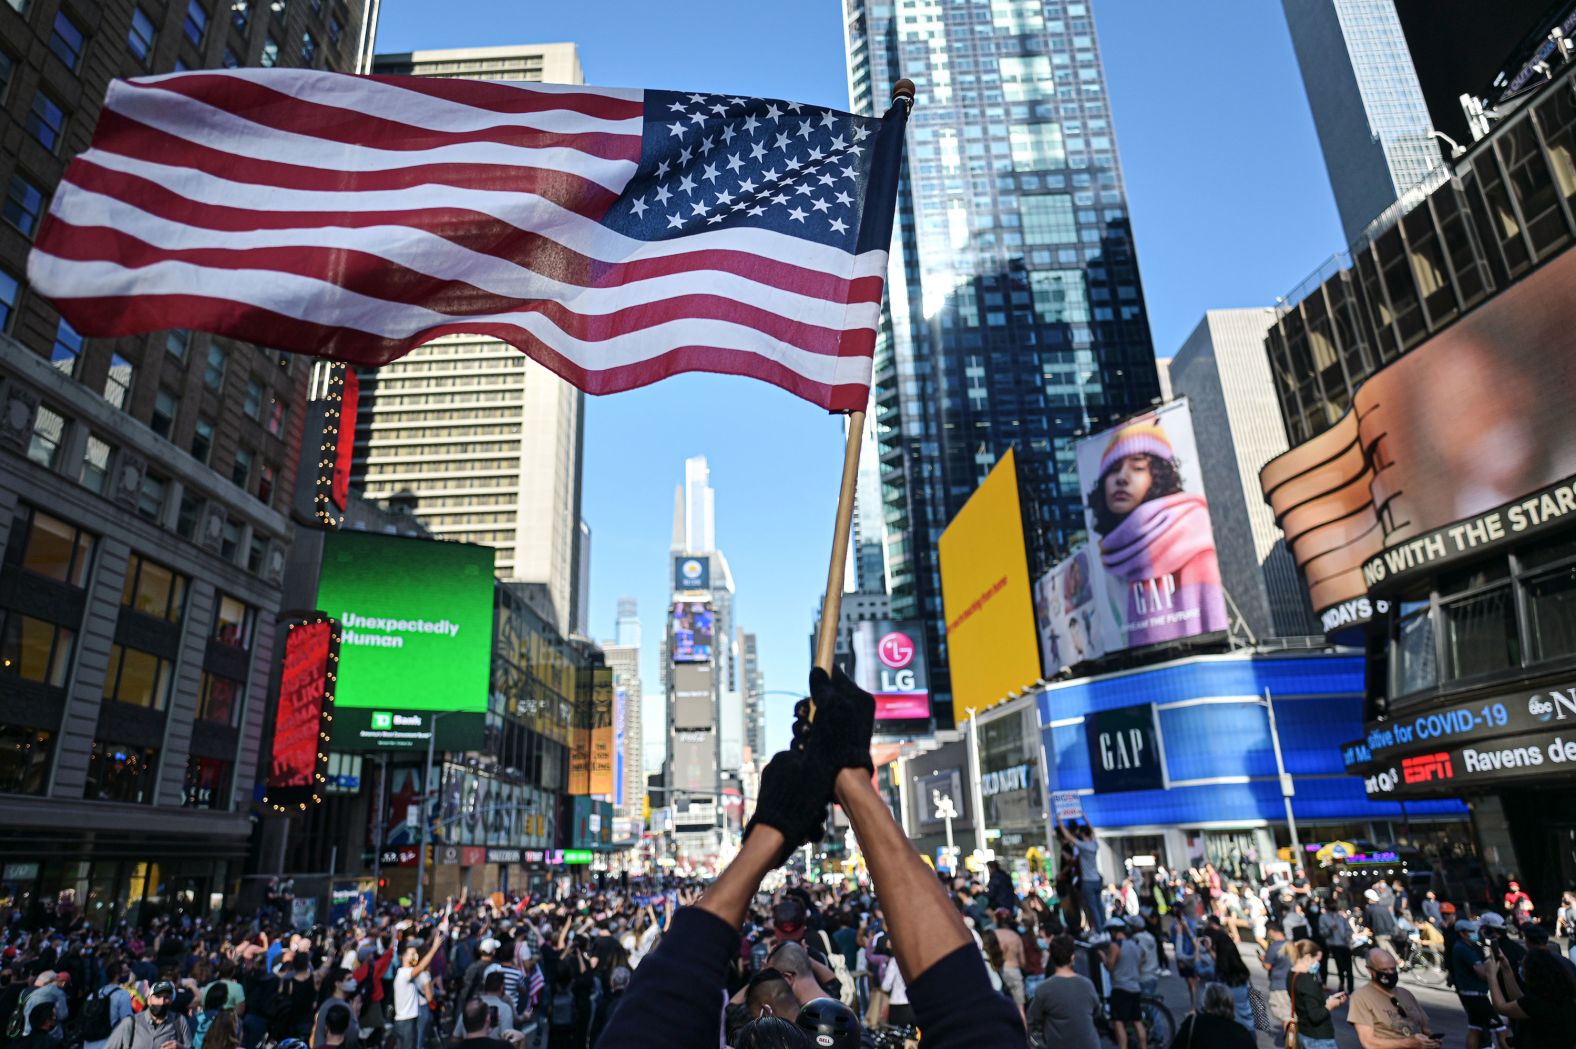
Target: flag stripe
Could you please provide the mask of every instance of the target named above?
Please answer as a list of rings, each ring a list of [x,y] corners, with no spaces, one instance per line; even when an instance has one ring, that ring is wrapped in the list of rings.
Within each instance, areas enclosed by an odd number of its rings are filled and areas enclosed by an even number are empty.
[[[540,313],[568,336],[588,342],[634,333],[683,315],[745,325],[810,353],[837,355],[844,333],[874,328],[878,305],[866,302],[852,307],[797,297],[732,277],[703,280],[659,278],[638,287],[639,296],[620,289],[570,289],[565,298],[551,298],[548,293],[500,294],[457,279],[436,278],[363,251],[297,245],[249,249],[213,248],[174,250],[153,247],[116,229],[91,228],[74,231],[65,247],[87,255],[80,260],[53,254],[64,265],[78,261],[122,266],[126,282],[140,279],[137,270],[169,260],[217,271],[278,274],[320,281],[314,310],[319,318],[327,314],[327,303],[344,288],[386,304],[382,312],[392,324],[407,304],[422,304],[415,323],[430,327],[428,311],[454,319],[482,314]],[[262,308],[273,304],[272,283],[261,281],[248,290],[243,300]],[[761,305],[745,301],[738,293],[763,292]],[[796,297],[808,307],[797,312],[781,301]],[[382,334],[399,339],[407,333],[384,327]],[[106,337],[116,332],[83,330],[85,335]],[[345,319],[345,325],[371,330]]]
[[[277,157],[289,157],[292,164],[337,173],[378,172],[410,167],[413,155],[408,151],[363,146],[344,141],[273,128],[178,94],[127,89],[111,91],[104,109],[143,125],[179,137],[193,127],[201,127],[203,141],[209,147],[243,161],[272,161]],[[572,172],[618,195],[636,170],[636,159],[605,160],[563,146],[536,148],[479,142],[430,146],[421,152],[421,164],[487,164]],[[103,148],[117,148],[111,140]]]
[[[488,108],[417,90],[408,82],[394,83],[380,78],[364,77],[355,79],[353,92],[338,80],[326,81],[312,71],[277,68],[266,80],[258,77],[259,70],[219,70],[141,78],[126,84],[139,89],[147,85],[188,94],[230,109],[225,100],[235,84],[262,87],[275,93],[433,130],[475,130],[492,127],[509,126],[570,134],[593,132],[635,136],[641,135],[640,107],[636,105],[626,116],[610,118],[572,108],[535,108],[540,101],[537,91],[512,90],[512,95],[526,97],[534,107],[517,111]]]
[[[358,105],[357,111],[332,102],[291,95],[248,80],[231,77],[228,83],[195,77],[153,85],[131,85],[132,90],[154,96],[144,100],[157,110],[165,107],[167,95],[176,95],[229,115],[281,132],[376,150],[396,143],[395,152],[414,152],[443,146],[488,143],[534,148],[569,148],[600,159],[636,162],[639,158],[639,143],[628,125],[636,122],[604,122],[612,128],[569,132],[559,129],[547,130],[486,119],[463,120],[457,115],[406,110],[393,115],[386,106],[374,108],[380,95],[341,97],[335,100]],[[148,110],[117,100],[116,110],[134,116]],[[412,95],[420,106],[424,96]]]
[[[482,189],[442,184],[421,185],[419,194],[392,188],[310,190],[234,182],[219,175],[93,150],[72,162],[65,185],[77,180],[78,165],[95,164],[105,169],[140,176],[194,202],[246,209],[259,209],[290,216],[284,224],[323,225],[367,213],[386,215],[423,210],[462,209],[546,237],[572,251],[605,263],[627,262],[716,249],[746,251],[762,260],[789,259],[799,268],[858,277],[884,275],[885,252],[854,255],[840,249],[805,242],[770,230],[747,228],[698,232],[666,241],[645,241],[625,236],[573,210],[527,190]],[[59,212],[61,202],[58,196],[51,212]]]
[[[467,312],[459,318],[422,305],[392,302],[297,274],[273,270],[213,269],[170,259],[131,270],[112,261],[70,262],[42,253],[35,256],[38,276],[51,283],[72,280],[91,282],[100,299],[135,296],[223,296],[241,308],[266,310],[395,342],[424,341],[423,334],[454,322],[514,328],[535,338],[548,340],[574,364],[592,371],[599,365],[631,364],[670,347],[696,345],[745,350],[766,356],[791,355],[803,375],[823,380],[838,351],[869,357],[873,327],[840,333],[841,349],[812,351],[790,344],[782,336],[790,322],[779,318],[780,334],[767,333],[734,319],[700,317],[658,302],[651,309],[667,313],[634,330],[578,337],[559,328],[552,319],[531,309]]]
[[[626,391],[691,370],[757,377],[834,411],[850,410],[866,406],[870,358],[862,355],[823,359],[834,363],[823,375],[809,376],[787,361],[746,349],[712,346],[697,342],[670,346],[641,360],[623,364],[599,359],[592,368],[570,359],[530,333],[508,325],[465,321],[439,326],[409,340],[375,340],[338,328],[260,310],[239,310],[232,299],[182,295],[152,297],[140,294],[119,299],[105,296],[101,307],[124,318],[136,330],[157,330],[175,310],[199,330],[220,330],[234,337],[266,344],[284,341],[297,351],[372,365],[393,361],[422,343],[446,334],[470,334],[495,337],[520,349],[588,394],[605,394]]]

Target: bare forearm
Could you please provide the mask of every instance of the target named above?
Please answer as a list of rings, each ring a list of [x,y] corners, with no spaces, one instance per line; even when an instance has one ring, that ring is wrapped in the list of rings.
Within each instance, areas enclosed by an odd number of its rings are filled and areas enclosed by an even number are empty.
[[[972,941],[967,930],[930,868],[921,860],[862,769],[844,769],[836,780],[836,796],[852,825],[891,926],[895,953],[905,978],[911,984],[937,961]]]
[[[695,906],[713,914],[737,929],[741,927],[749,904],[765,875],[777,865],[776,860],[782,850],[784,839],[781,833],[772,826],[760,825],[754,829],[738,854]]]

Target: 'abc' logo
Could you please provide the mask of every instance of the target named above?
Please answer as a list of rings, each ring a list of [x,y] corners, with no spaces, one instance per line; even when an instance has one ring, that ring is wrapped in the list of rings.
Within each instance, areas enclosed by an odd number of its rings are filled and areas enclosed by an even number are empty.
[[[1542,699],[1537,694],[1529,698],[1527,707],[1529,714],[1541,722],[1549,722],[1555,711],[1555,706],[1552,702]]]
[[[896,669],[904,668],[913,660],[916,650],[914,644],[906,634],[894,631],[882,637],[878,643],[877,652],[879,658],[886,666]]]

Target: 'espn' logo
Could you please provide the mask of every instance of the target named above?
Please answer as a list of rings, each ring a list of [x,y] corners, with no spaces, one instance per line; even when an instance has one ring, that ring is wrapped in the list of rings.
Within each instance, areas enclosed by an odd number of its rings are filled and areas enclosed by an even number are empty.
[[[1445,780],[1454,778],[1452,761],[1449,752],[1440,752],[1432,754],[1417,755],[1403,759],[1401,763],[1404,782],[1408,784],[1425,783],[1434,780]]]

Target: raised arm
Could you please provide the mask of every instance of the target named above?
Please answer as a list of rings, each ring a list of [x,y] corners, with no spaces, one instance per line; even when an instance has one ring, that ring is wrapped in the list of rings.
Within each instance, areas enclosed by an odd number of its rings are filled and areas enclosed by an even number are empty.
[[[433,941],[412,971],[412,978],[427,970],[446,938],[448,926],[447,919],[440,924],[433,936]]]

